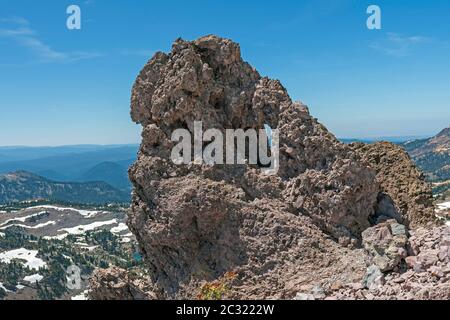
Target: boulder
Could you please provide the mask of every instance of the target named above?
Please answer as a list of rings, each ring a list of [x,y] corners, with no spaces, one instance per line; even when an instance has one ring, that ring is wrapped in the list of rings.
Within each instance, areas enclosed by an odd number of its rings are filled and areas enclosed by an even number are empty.
[[[371,290],[373,290],[379,288],[384,285],[385,281],[385,278],[383,273],[382,273],[380,268],[376,265],[372,265],[367,268],[367,271],[363,281],[365,287]]]
[[[129,271],[116,267],[112,267],[107,269],[97,269],[89,279],[90,288],[89,293],[89,300],[147,300],[156,298],[153,291],[149,286],[149,282],[138,276],[133,276]]]
[[[350,145],[361,157],[365,161],[376,171],[376,180],[380,184],[381,188],[375,215],[375,220],[380,216],[386,216],[396,220],[400,223],[413,228],[425,225],[430,222],[435,223],[435,217],[431,185],[425,181],[424,175],[415,165],[407,153],[401,146],[387,142],[378,142],[373,144],[355,143]]]
[[[362,234],[362,241],[365,248],[372,258],[372,262],[383,272],[391,270],[398,266],[402,259],[407,256],[406,248],[407,240],[407,232],[405,226],[398,223],[394,220],[389,220],[367,229]]]

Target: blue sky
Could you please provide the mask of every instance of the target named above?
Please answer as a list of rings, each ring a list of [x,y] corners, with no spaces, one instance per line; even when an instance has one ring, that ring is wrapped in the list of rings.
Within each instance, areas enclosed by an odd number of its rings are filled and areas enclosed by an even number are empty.
[[[443,0],[427,1],[366,1],[362,0],[282,1],[153,1],[135,0],[121,1],[91,0],[51,1],[0,0],[0,145],[53,145],[98,143],[103,144],[134,143],[139,141],[140,128],[131,122],[129,115],[129,100],[131,87],[138,72],[155,51],[168,51],[177,36],[190,40],[211,33],[230,38],[240,43],[243,56],[264,75],[281,80],[295,100],[300,100],[309,106],[311,113],[339,137],[372,137],[377,136],[432,135],[450,124],[450,1]],[[382,12],[382,30],[368,30],[366,26],[366,10],[369,4],[380,5]],[[72,4],[81,6],[82,29],[69,31],[66,27],[66,8]]]

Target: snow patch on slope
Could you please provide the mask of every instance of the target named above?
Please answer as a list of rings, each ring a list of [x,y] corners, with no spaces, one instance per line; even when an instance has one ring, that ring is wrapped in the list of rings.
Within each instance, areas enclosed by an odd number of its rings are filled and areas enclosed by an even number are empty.
[[[69,211],[74,211],[86,218],[90,218],[94,217],[99,213],[101,213],[101,211],[83,210],[73,208],[69,207],[61,207],[49,205],[41,205],[43,206],[32,207],[28,209],[52,209],[60,212]]]
[[[24,217],[20,217],[9,219],[4,222],[1,225],[0,223],[0,227],[4,226],[11,222],[22,222],[22,223],[26,222],[26,220],[34,217],[38,217],[39,216],[47,213],[46,211],[42,211],[42,212],[35,213]]]
[[[94,222],[90,224],[84,225],[80,225],[75,227],[69,228],[64,228],[58,231],[61,232],[65,232],[63,233],[55,236],[49,237],[44,237],[44,239],[56,239],[61,240],[65,238],[70,234],[75,235],[79,235],[83,234],[87,231],[89,231],[94,230],[103,226],[114,224],[117,224],[117,219],[110,219],[112,220],[104,221],[100,221]]]
[[[37,229],[50,225],[55,225],[56,223],[56,221],[50,221],[43,223],[33,226],[29,226],[21,224],[13,224],[3,227],[0,228],[0,230],[3,230],[13,226],[20,227],[27,229]]]
[[[28,267],[31,269],[37,270],[42,267],[46,267],[46,263],[41,259],[37,258],[38,250],[30,250],[23,248],[19,248],[21,249],[16,249],[0,253],[0,261],[6,263],[10,263],[12,260],[17,259],[24,260],[24,266]]]
[[[39,274],[32,274],[34,275],[25,276],[23,280],[30,283],[33,283],[41,281],[43,278],[43,276]]]

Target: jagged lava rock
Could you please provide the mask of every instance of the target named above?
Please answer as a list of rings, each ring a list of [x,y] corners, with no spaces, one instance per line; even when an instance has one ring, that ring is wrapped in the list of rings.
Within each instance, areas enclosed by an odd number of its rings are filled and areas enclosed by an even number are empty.
[[[394,220],[388,220],[388,221],[378,224],[365,230],[362,234],[362,239],[364,247],[373,259],[373,263],[383,272],[393,270],[401,261],[403,259],[407,257],[406,245],[408,240],[406,228]]]
[[[349,284],[342,288],[337,288],[328,292],[326,299],[368,299],[385,300],[389,299],[402,300],[450,300],[450,254],[449,250],[450,236],[450,227],[443,225],[442,226],[426,227],[421,227],[410,231],[411,234],[408,245],[415,248],[410,254],[415,254],[405,258],[407,269],[389,272],[381,275],[379,268],[375,265],[370,266],[364,279],[366,288],[361,288],[360,283]],[[395,222],[390,221],[391,224]],[[383,281],[376,281],[378,279]]]
[[[378,142],[373,144],[355,143],[349,145],[377,172],[377,180],[381,187],[379,198],[379,206],[384,206],[379,214],[386,215],[390,218],[394,218],[407,225],[413,228],[435,221],[435,217],[431,185],[425,181],[423,173],[417,169],[410,157],[402,147],[388,142]],[[394,207],[390,214],[386,209],[387,205],[385,203],[391,200],[393,201]]]
[[[373,214],[379,189],[372,169],[359,161],[359,157],[347,146],[341,143],[322,125],[309,114],[308,108],[300,103],[293,102],[279,81],[261,77],[258,72],[241,58],[239,44],[211,35],[192,41],[176,40],[169,54],[157,53],[140,72],[132,91],[131,106],[132,119],[143,126],[142,142],[138,158],[129,173],[134,189],[128,225],[136,236],[155,285],[162,290],[164,298],[188,297],[194,293],[202,282],[216,279],[227,271],[238,271],[235,287],[240,289],[232,295],[238,298],[253,298],[294,297],[298,286],[341,274],[343,278],[362,277],[365,271],[363,251],[343,249],[335,240],[341,237],[360,238],[361,232],[369,226],[369,217]],[[174,165],[169,157],[173,144],[170,140],[173,129],[184,128],[193,131],[194,121],[203,121],[203,129],[262,129],[265,123],[280,130],[280,168],[277,175],[265,176],[255,165]],[[353,263],[353,277],[345,268]]]
[[[146,300],[153,299],[156,297],[152,293],[153,289],[149,288],[149,282],[141,278],[132,277],[128,271],[117,267],[111,267],[107,269],[98,269],[89,280],[90,285],[89,296],[90,300]]]

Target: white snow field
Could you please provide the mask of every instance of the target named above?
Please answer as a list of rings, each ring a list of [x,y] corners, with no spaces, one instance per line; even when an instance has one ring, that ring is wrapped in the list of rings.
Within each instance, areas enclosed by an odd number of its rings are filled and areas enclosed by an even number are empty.
[[[82,210],[69,207],[61,207],[49,205],[41,205],[43,206],[39,206],[28,208],[31,209],[52,209],[60,212],[67,211],[74,211],[86,218],[91,218],[102,212],[102,211]]]
[[[128,226],[124,223],[120,222],[118,226],[111,228],[111,230],[109,230],[113,233],[119,233],[123,231],[127,231],[128,230]]]
[[[450,202],[446,202],[438,204],[437,203],[438,210],[441,211],[450,209]]]
[[[9,219],[4,222],[1,225],[0,223],[0,227],[2,227],[6,225],[11,222],[24,222],[28,219],[33,217],[37,217],[41,215],[46,213],[46,211],[42,211],[42,212],[35,213],[24,217],[20,217]]]
[[[42,228],[49,225],[55,225],[56,223],[56,221],[49,221],[44,223],[43,223],[33,226],[29,226],[21,224],[12,224],[4,227],[0,227],[0,230],[3,230],[13,226],[20,227],[27,229],[37,229]]]
[[[37,257],[38,251],[36,250],[30,250],[23,248],[19,248],[21,249],[16,249],[0,253],[0,261],[6,263],[10,263],[13,259],[17,259],[24,260],[24,266],[28,267],[31,269],[37,270],[42,267],[46,267],[46,263],[41,259]]]
[[[63,233],[55,236],[49,237],[44,237],[44,239],[57,239],[61,240],[65,238],[69,235],[71,234],[75,235],[79,235],[83,234],[87,231],[89,231],[94,230],[103,226],[114,224],[117,224],[117,219],[110,219],[112,220],[104,221],[100,221],[94,222],[90,224],[84,225],[80,225],[75,227],[69,228],[64,228],[59,230],[58,232],[65,232]]]
[[[30,283],[33,283],[41,281],[43,278],[43,276],[39,274],[32,274],[34,275],[26,276],[25,276],[23,280]]]

